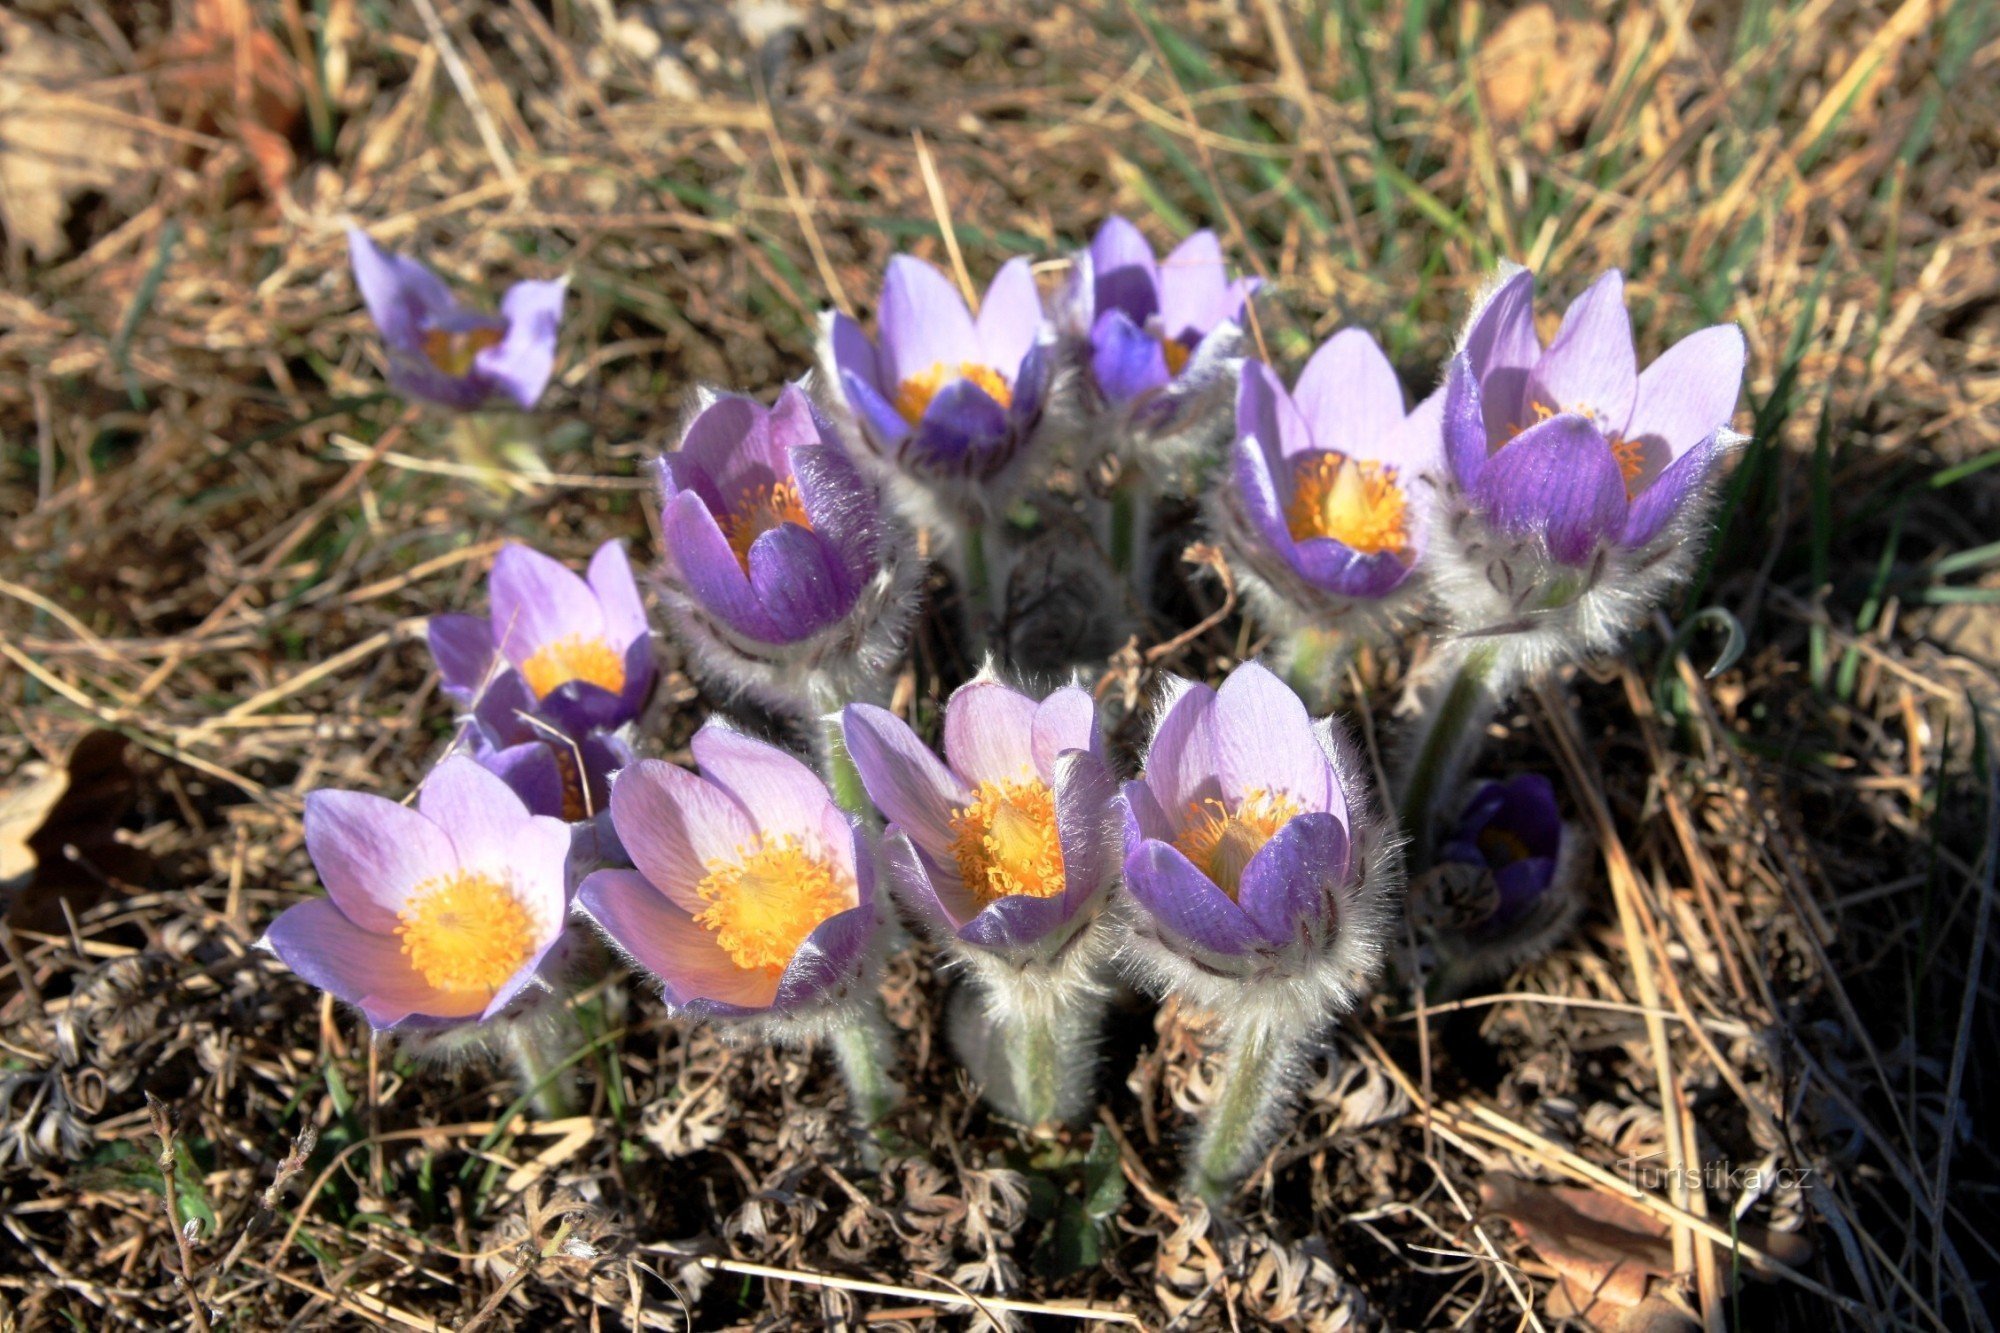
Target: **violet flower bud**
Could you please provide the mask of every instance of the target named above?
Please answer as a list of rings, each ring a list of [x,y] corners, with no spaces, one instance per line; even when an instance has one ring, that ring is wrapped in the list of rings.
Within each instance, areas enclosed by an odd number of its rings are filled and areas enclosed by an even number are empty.
[[[368,310],[383,337],[392,386],[401,394],[460,412],[477,411],[503,400],[525,411],[536,406],[552,374],[567,280],[517,282],[504,294],[497,316],[463,305],[434,273],[418,262],[380,248],[360,229],[349,229],[348,240],[354,276]]]
[[[1588,844],[1579,831],[1563,824],[1551,783],[1541,774],[1521,774],[1502,782],[1485,782],[1473,791],[1451,835],[1438,850],[1437,865],[1412,888],[1412,906],[1419,927],[1436,948],[1449,989],[1503,974],[1547,951],[1572,927],[1583,906],[1579,888]]]

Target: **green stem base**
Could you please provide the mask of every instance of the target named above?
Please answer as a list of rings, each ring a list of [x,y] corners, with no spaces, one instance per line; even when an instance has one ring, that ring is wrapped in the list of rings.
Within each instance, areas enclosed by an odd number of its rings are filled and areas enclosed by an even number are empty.
[[[1284,1072],[1301,1035],[1294,1026],[1266,1015],[1250,1015],[1230,1026],[1221,1094],[1205,1115],[1188,1167],[1185,1183],[1186,1192],[1219,1210],[1254,1164],[1264,1140],[1264,1128],[1282,1101],[1289,1083]]]

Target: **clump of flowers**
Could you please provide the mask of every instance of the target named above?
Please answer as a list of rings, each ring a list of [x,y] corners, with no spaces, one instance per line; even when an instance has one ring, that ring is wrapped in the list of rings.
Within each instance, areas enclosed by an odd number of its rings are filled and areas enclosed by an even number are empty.
[[[1217,1202],[1250,1166],[1292,1083],[1301,1046],[1353,1003],[1384,956],[1400,875],[1395,838],[1378,816],[1363,769],[1330,718],[1315,725],[1298,697],[1264,666],[1246,662],[1218,688],[1177,681],[1155,725],[1142,778],[1123,786],[1125,888],[1133,904],[1125,959],[1142,981],[1214,1015],[1227,1054],[1224,1091],[1206,1117],[1188,1173],[1191,1191]]]
[[[876,898],[873,854],[858,823],[838,807],[824,781],[792,755],[710,720],[691,742],[699,774],[659,760],[641,760],[617,775],[611,790],[611,817],[634,868],[597,870],[583,883],[578,900],[615,948],[655,978],[675,1012],[777,1041],[830,1041],[849,1080],[857,1113],[869,1125],[881,1120],[901,1094],[887,1072],[887,1033],[872,989],[879,970],[884,919]]]
[[[983,676],[956,690],[945,708],[942,763],[902,721],[877,706],[850,704],[842,718],[846,745],[869,797],[890,821],[884,840],[884,866],[899,896],[933,938],[968,968],[975,993],[953,1018],[953,1040],[1002,1112],[1032,1127],[1065,1121],[1079,1114],[1091,1088],[1097,1032],[1108,993],[1100,974],[1110,940],[1102,919],[1117,877],[1116,828],[1110,805],[1115,792],[1090,694],[1072,685],[1038,700]]]

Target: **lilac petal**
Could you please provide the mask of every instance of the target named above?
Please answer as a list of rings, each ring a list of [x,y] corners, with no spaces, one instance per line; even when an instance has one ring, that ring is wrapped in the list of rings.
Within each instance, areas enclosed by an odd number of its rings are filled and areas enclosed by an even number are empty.
[[[1026,895],[1008,895],[991,902],[957,932],[959,938],[969,944],[1002,953],[1033,946],[1074,917],[1074,910],[1065,896],[1038,898]]]
[[[1115,215],[1102,224],[1088,248],[1093,309],[1096,316],[1115,309],[1124,313],[1135,325],[1144,326],[1160,309],[1160,275],[1152,248],[1136,226],[1123,217]]]
[[[884,372],[881,376],[883,393],[892,394],[905,382],[939,364],[955,370],[960,364],[982,364],[981,341],[964,299],[952,281],[935,266],[905,254],[890,259],[882,290],[877,323]]]
[[[796,1010],[830,998],[830,993],[853,981],[873,939],[877,924],[876,911],[870,902],[828,918],[811,932],[785,968],[771,1003],[773,1008],[782,1011]]]
[[[1073,749],[1085,751],[1101,760],[1104,756],[1104,742],[1098,722],[1096,702],[1090,692],[1076,686],[1064,686],[1052,692],[1037,705],[1030,730],[1030,740],[1035,770],[1046,781],[1053,782],[1057,760],[1064,751]]]
[[[621,647],[649,634],[649,625],[633,572],[622,541],[614,539],[603,544],[592,558],[585,577],[601,608],[607,640],[615,647]]]
[[[496,650],[490,622],[486,617],[447,613],[431,616],[427,624],[427,639],[431,653],[440,673],[442,687],[462,703],[470,702],[488,682],[494,671]]]
[[[786,633],[770,615],[751,585],[749,576],[724,537],[710,509],[693,493],[685,490],[668,503],[662,522],[666,548],[689,594],[702,608],[726,622],[731,629],[768,644],[788,642]]]
[[[1291,395],[1316,447],[1361,459],[1382,460],[1404,424],[1405,414],[1402,387],[1388,359],[1372,336],[1360,329],[1346,329],[1335,334],[1310,358]]]
[[[876,548],[880,539],[879,510],[874,490],[844,452],[830,444],[794,448],[791,459],[802,503],[814,530],[832,548],[841,577],[842,615],[876,570]]]
[[[1037,774],[1031,740],[1037,702],[997,681],[987,680],[966,684],[952,694],[945,709],[943,747],[948,766],[970,786],[1015,782],[1033,778]]]
[[[842,710],[843,738],[869,797],[886,819],[902,828],[928,855],[949,861],[954,834],[950,824],[951,813],[969,800],[970,792],[902,721],[883,708],[856,702]]]
[[[1139,843],[1126,857],[1124,868],[1125,891],[1170,935],[1217,953],[1236,954],[1246,953],[1260,943],[1259,932],[1240,907],[1175,848],[1163,842],[1148,840]]]
[[[1533,320],[1534,274],[1524,268],[1494,289],[1472,315],[1461,349],[1475,376],[1484,408],[1484,422],[1489,440],[1505,440],[1523,424],[1528,375],[1543,353]]]
[[[1631,419],[1623,435],[1630,441],[1661,441],[1668,461],[1678,458],[1730,423],[1741,387],[1745,354],[1743,334],[1736,325],[1719,325],[1696,332],[1674,344],[1640,374]]]
[[[475,761],[504,782],[532,814],[561,817],[564,813],[566,784],[561,765],[550,744],[539,741],[526,742],[493,750],[477,757]]]
[[[1010,380],[1017,375],[1019,367],[1035,343],[1046,318],[1029,260],[1023,256],[1008,260],[995,275],[984,296],[975,324],[983,353],[979,360],[997,369]]]
[[[1444,455],[1444,429],[1445,395],[1441,388],[1419,402],[1404,419],[1380,453],[1381,460],[1399,467],[1401,478],[1407,483],[1436,470]],[[1417,504],[1413,533],[1419,546],[1428,525],[1426,519],[1430,506]]]
[[[1066,752],[1058,762],[1053,789],[1057,829],[1064,865],[1064,891],[1061,896],[1068,912],[1075,912],[1099,891],[1113,871],[1119,818],[1112,807],[1118,790],[1109,768],[1100,759],[1079,749]]]
[[[1474,489],[1476,502],[1496,529],[1513,536],[1540,535],[1555,560],[1572,565],[1585,564],[1601,540],[1621,532],[1628,517],[1624,478],[1607,442],[1590,420],[1566,412],[1526,431],[1487,460]]]
[[[566,871],[573,838],[570,826],[558,817],[532,816],[514,830],[507,843],[489,858],[505,865],[515,896],[537,924],[545,942],[554,940],[567,916],[571,893]]]
[[[1630,420],[1636,392],[1637,368],[1629,318],[1624,301],[1622,275],[1615,269],[1607,271],[1570,306],[1554,339],[1528,378],[1527,407],[1589,415],[1603,432],[1620,434]]]
[[[1635,548],[1652,541],[1700,490],[1707,480],[1721,452],[1720,434],[1711,434],[1708,438],[1677,458],[1632,501],[1619,539],[1624,546]]]
[[[1175,821],[1170,819],[1147,783],[1141,780],[1122,783],[1116,802],[1126,845],[1136,847],[1142,840],[1172,841],[1178,832]]]
[[[1187,236],[1160,264],[1161,309],[1160,320],[1164,333],[1191,345],[1216,326],[1237,316],[1241,307],[1241,295],[1232,298],[1232,287],[1219,241],[1212,231],[1204,229]]]
[[[746,489],[768,485],[777,479],[770,474],[769,422],[762,405],[741,395],[728,394],[715,398],[698,412],[683,434],[679,446],[662,460],[675,488],[698,493],[708,507],[721,513],[735,508]]]
[[[881,392],[852,372],[843,370],[841,377],[842,387],[852,411],[865,428],[876,448],[885,451],[892,449],[913,432],[914,427]]]
[[[883,868],[896,895],[923,923],[933,929],[954,933],[979,914],[979,904],[956,878],[935,872],[932,866],[903,830],[891,824],[881,843]]]
[[[1290,463],[1279,456],[1274,462],[1275,448],[1267,438],[1251,434],[1237,435],[1230,449],[1230,476],[1237,496],[1257,533],[1271,550],[1289,560],[1293,559],[1294,540],[1291,533],[1274,469],[1290,470]]]
[[[1332,814],[1310,813],[1293,818],[1258,851],[1244,871],[1236,899],[1242,910],[1273,944],[1285,945],[1318,928],[1334,906],[1333,892],[1348,878],[1350,841],[1342,821]]]
[[[1396,552],[1387,551],[1365,554],[1354,550],[1333,539],[1313,537],[1296,543],[1287,552],[1294,568],[1309,584],[1340,597],[1370,600],[1384,597],[1401,585],[1412,573],[1415,567]]]
[[[547,728],[537,725],[536,701],[518,671],[509,668],[496,675],[478,697],[472,708],[472,719],[496,745],[511,745],[547,738]]]
[[[1237,395],[1236,426],[1239,436],[1255,436],[1262,444],[1267,456],[1275,462],[1318,448],[1311,426],[1271,368],[1264,363],[1253,361],[1244,365]]]
[[[1302,701],[1280,678],[1254,660],[1234,669],[1217,692],[1211,714],[1215,768],[1225,797],[1240,800],[1258,792],[1289,794],[1308,810],[1336,809],[1333,770],[1313,733],[1312,722]]]
[[[1437,392],[1442,395],[1441,426],[1444,452],[1458,485],[1469,490],[1477,485],[1490,454],[1490,438],[1479,384],[1467,355],[1462,353],[1453,358],[1448,367],[1445,385]]]
[[[990,476],[1004,459],[1002,452],[1010,437],[1009,413],[982,388],[968,379],[957,379],[944,386],[930,401],[916,430],[912,450],[919,462],[934,470],[976,477]]]
[[[531,813],[507,783],[465,755],[451,755],[440,762],[425,779],[418,795],[418,813],[444,831],[454,846],[460,869],[505,870],[507,847]]]
[[[756,838],[756,822],[737,799],[724,789],[665,761],[645,758],[622,770],[611,786],[610,807],[617,834],[638,869],[661,892],[691,915],[706,906],[695,890],[715,861],[733,862]]]
[[[843,572],[833,565],[831,549],[818,535],[788,522],[756,537],[749,550],[749,580],[758,600],[788,642],[805,639],[837,621],[852,604],[851,588]]]
[[[271,923],[263,942],[295,973],[314,986],[361,1008],[373,1027],[391,1027],[414,1013],[438,1013],[440,994],[413,970],[395,935],[368,932],[350,921],[330,899],[315,898],[289,908]]]
[[[319,789],[306,795],[303,831],[308,852],[335,905],[361,929],[384,935],[398,928],[397,914],[414,890],[431,880],[454,873],[458,867],[457,850],[446,832],[417,811],[377,796],[354,792]]]
[[[1051,341],[1037,341],[1022,361],[1012,384],[1012,397],[1007,412],[1010,423],[1021,438],[1027,438],[1040,417],[1056,361]]]
[[[810,844],[821,841],[822,821],[833,803],[825,783],[807,766],[780,748],[744,735],[712,720],[697,731],[690,746],[703,775],[729,793],[749,812],[759,834],[769,837],[795,836]]]
[[[665,896],[640,871],[609,869],[592,873],[578,891],[578,903],[603,930],[612,943],[661,981],[668,1002],[679,1009],[704,999],[747,1009],[768,1007],[777,990],[777,982],[766,973],[739,968],[717,942],[716,937]]]
[[[422,263],[383,249],[358,228],[349,229],[347,236],[353,273],[365,305],[388,345],[407,355],[421,356],[424,332],[437,317],[456,309],[456,302],[446,285]]]
[[[528,280],[516,283],[502,296],[501,313],[506,322],[506,332],[500,344],[481,350],[474,359],[474,370],[480,377],[513,400],[524,411],[531,410],[540,399],[552,375],[562,310],[567,289],[567,278],[551,281]]]
[[[830,344],[834,369],[843,379],[851,374],[879,396],[895,392],[894,382],[885,382],[883,368],[874,344],[855,320],[841,312],[829,312],[827,335]]]
[[[1165,386],[1172,379],[1161,342],[1138,326],[1122,309],[1112,308],[1098,315],[1090,333],[1092,373],[1100,390],[1112,402],[1126,402]]]
[[[494,629],[502,652],[518,667],[546,645],[573,636],[602,640],[606,631],[601,610],[584,579],[555,559],[523,545],[510,543],[496,556],[489,581]]]
[[[1169,818],[1177,821],[1189,807],[1205,799],[1219,797],[1212,718],[1217,693],[1203,684],[1193,683],[1174,699],[1157,722],[1145,762],[1144,782]]]

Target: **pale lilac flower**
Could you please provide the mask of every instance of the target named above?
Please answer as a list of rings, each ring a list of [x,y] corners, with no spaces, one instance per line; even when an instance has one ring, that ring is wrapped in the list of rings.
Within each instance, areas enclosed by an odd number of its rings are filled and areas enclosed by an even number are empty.
[[[1041,414],[1047,384],[1046,315],[1027,259],[1018,257],[1002,266],[987,290],[976,318],[953,282],[934,266],[901,254],[889,262],[877,314],[878,347],[850,317],[833,311],[827,318],[823,356],[829,378],[839,388],[869,449],[933,497],[945,512],[983,519],[1020,474],[1028,441]]]
[[[567,281],[520,281],[505,292],[497,316],[463,305],[434,273],[413,259],[384,250],[359,229],[349,229],[348,240],[354,276],[368,310],[382,334],[393,386],[401,393],[459,411],[474,411],[504,400],[525,411],[535,406],[551,378]]]
[[[1008,955],[1017,962],[1059,952],[1095,913],[1116,881],[1114,790],[1090,694],[1071,685],[1039,701],[984,677],[956,690],[945,707],[942,763],[894,714],[868,704],[850,704],[842,714],[846,745],[870,798],[891,823],[885,838],[885,869],[903,901],[932,931],[967,945]]]
[[[857,823],[837,808],[823,780],[786,752],[710,721],[692,739],[699,775],[660,760],[641,760],[619,773],[611,792],[611,817],[635,868],[598,870],[584,882],[578,900],[615,946],[660,981],[665,998],[677,1012],[708,1019],[798,1018],[862,1004],[878,950],[879,925],[871,852]]]
[[[505,783],[466,757],[443,760],[424,783],[414,809],[362,792],[318,791],[306,797],[305,844],[329,896],[290,907],[274,921],[261,943],[308,982],[359,1008],[375,1029],[458,1025],[495,1018],[540,977],[562,933],[570,899],[565,874],[572,832],[561,820],[533,815]]]
[[[1315,726],[1298,697],[1267,669],[1253,662],[1236,667],[1219,690],[1184,681],[1156,724],[1141,780],[1125,783],[1121,800],[1125,822],[1124,885],[1141,912],[1132,929],[1171,985],[1228,994],[1205,979],[1317,976],[1334,1002],[1348,1003],[1382,952],[1386,899],[1393,890],[1386,840],[1374,821],[1371,797],[1354,757],[1329,720]]]
[[[1380,609],[1411,585],[1426,546],[1428,491],[1419,480],[1438,463],[1441,448],[1438,400],[1406,413],[1401,385],[1386,356],[1368,333],[1346,329],[1316,351],[1289,394],[1268,365],[1245,363],[1237,392],[1235,436],[1226,480],[1210,492],[1209,521],[1261,618],[1280,629],[1305,623],[1323,627],[1358,607]]]

